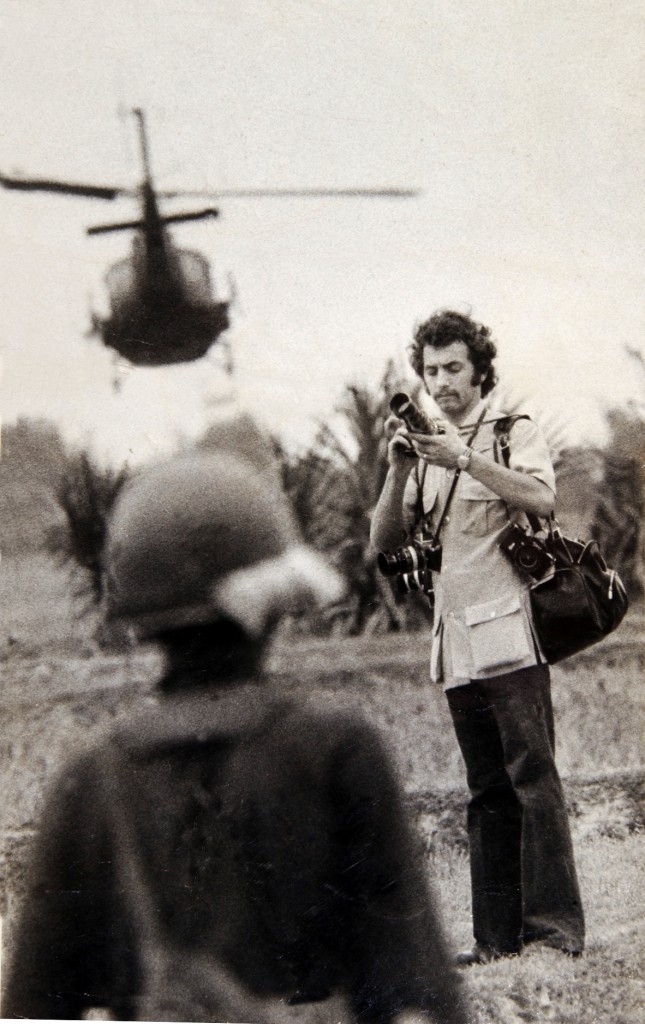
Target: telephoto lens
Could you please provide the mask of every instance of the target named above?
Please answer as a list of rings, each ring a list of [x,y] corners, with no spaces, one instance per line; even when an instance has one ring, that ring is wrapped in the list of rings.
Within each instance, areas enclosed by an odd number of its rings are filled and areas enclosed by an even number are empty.
[[[390,409],[398,418],[402,419],[410,431],[420,433],[431,434],[444,433],[439,423],[425,414],[406,393],[401,392],[395,394],[390,401]]]

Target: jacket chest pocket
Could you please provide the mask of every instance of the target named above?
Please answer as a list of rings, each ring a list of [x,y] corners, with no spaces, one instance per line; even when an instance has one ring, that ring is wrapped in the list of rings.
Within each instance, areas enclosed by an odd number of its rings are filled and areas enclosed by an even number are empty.
[[[455,497],[460,502],[460,519],[462,524],[463,532],[475,536],[487,536],[498,524],[500,505],[500,499],[494,492],[470,476],[462,476],[459,482]]]
[[[532,656],[532,650],[520,596],[516,594],[510,594],[482,604],[466,607],[464,614],[469,636],[474,673],[483,672],[523,662]]]

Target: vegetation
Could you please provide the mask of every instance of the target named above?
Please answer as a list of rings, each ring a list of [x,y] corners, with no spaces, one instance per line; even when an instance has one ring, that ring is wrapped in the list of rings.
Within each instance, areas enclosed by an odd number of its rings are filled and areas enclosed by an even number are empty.
[[[100,468],[87,452],[81,452],[69,457],[55,492],[56,500],[64,515],[63,525],[52,529],[49,535],[49,550],[60,557],[64,564],[71,568],[76,578],[78,595],[88,595],[92,603],[99,603],[103,590],[102,565],[101,555],[105,538],[107,518],[115,499],[128,476],[127,469]]]
[[[319,630],[355,634],[419,628],[430,617],[426,600],[415,595],[400,596],[376,570],[375,555],[369,544],[369,517],[377,502],[387,470],[385,423],[389,414],[388,399],[402,385],[390,364],[376,389],[347,385],[332,422],[322,425],[309,451],[292,457],[277,444],[276,449],[282,468],[283,482],[307,541],[330,557],[347,581],[349,596],[343,606],[314,626]],[[554,418],[541,424],[555,456],[559,498],[558,515],[564,530],[582,538],[596,538],[608,563],[620,573],[632,600],[643,597],[643,508],[642,457],[645,446],[645,420],[635,404],[608,412],[609,439],[603,447],[566,448],[562,425]],[[521,409],[523,403],[504,395],[504,408],[511,412]],[[312,629],[311,619],[301,625]]]
[[[402,385],[390,363],[376,389],[354,385],[346,387],[332,422],[321,426],[310,450],[299,456],[290,456],[278,445],[277,450],[282,466],[283,483],[306,540],[328,556],[346,580],[349,596],[322,624],[318,619],[317,628],[352,634],[414,628],[429,618],[427,601],[414,595],[402,598],[391,584],[380,576],[369,540],[370,516],[377,502],[387,471],[385,423],[389,415],[389,398]]]
[[[354,634],[411,630],[425,625],[431,613],[425,599],[416,595],[399,596],[394,586],[379,575],[369,540],[370,515],[377,502],[387,470],[385,430],[390,395],[403,384],[391,363],[376,387],[347,385],[332,418],[321,426],[309,449],[297,454],[287,452],[276,440],[274,447],[283,483],[306,541],[329,557],[347,581],[348,598],[323,616],[304,618],[293,627],[299,632]],[[69,454],[56,427],[45,420],[22,420],[3,429],[3,458],[0,464],[0,518],[5,556],[47,549],[56,553],[73,572],[77,591],[97,603],[102,593],[100,556],[105,530],[106,516],[127,475],[125,470],[99,467],[88,452]],[[557,457],[559,518],[566,532],[596,539],[608,563],[619,571],[633,601],[643,597],[643,497],[642,460],[645,447],[645,419],[642,409],[633,404],[608,412],[608,441],[601,447],[565,448],[560,425],[555,421],[542,424]],[[218,432],[214,427],[205,435],[202,444],[217,443]],[[511,412],[523,404],[504,394],[504,404]],[[239,427],[246,438],[251,428],[245,420]],[[254,437],[248,442],[255,451],[259,442]]]
[[[618,570],[631,598],[643,598],[643,558],[644,546],[643,523],[643,455],[645,451],[645,421],[635,405],[622,409],[613,409],[608,413],[609,441],[602,451],[603,471],[593,521],[593,535],[608,563]]]
[[[70,452],[57,426],[48,420],[23,418],[2,428],[2,459],[0,463],[0,524],[5,559],[15,557],[35,565],[34,558],[47,552],[55,554],[74,574],[77,592],[98,600],[101,593],[100,553],[104,538],[106,517],[113,501],[127,476],[126,471],[100,467],[88,451]]]
[[[66,449],[58,428],[48,420],[24,418],[2,426],[2,457],[0,461],[0,531],[3,557],[21,556],[45,547],[48,531],[56,524],[61,522],[61,513],[56,503],[55,492],[66,462]]]

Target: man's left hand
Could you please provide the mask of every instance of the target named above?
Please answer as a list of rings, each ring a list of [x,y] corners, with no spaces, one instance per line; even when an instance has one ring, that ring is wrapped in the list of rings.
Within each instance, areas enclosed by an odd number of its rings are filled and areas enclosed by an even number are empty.
[[[420,459],[432,464],[448,469],[456,468],[458,456],[464,451],[465,443],[454,425],[442,419],[441,423],[444,433],[431,435],[423,433],[410,432],[409,436]]]

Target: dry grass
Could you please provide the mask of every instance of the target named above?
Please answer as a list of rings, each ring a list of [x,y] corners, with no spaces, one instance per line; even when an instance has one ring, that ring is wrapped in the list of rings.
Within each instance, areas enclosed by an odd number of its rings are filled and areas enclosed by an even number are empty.
[[[538,947],[530,948],[519,957],[465,970],[463,978],[473,1024],[519,1024],[525,1022],[566,1024],[641,1024],[645,1016],[645,865],[642,857],[645,844],[642,834],[622,840],[598,839],[577,844],[577,857],[588,928],[587,950],[581,958],[572,959],[557,951]],[[467,886],[467,860],[463,855],[460,871],[453,865],[445,878],[445,869],[437,872],[436,881],[445,912],[449,916],[453,937],[469,944],[467,914],[463,899]],[[453,897],[456,892],[458,911],[456,915]],[[449,906],[444,893],[451,893]]]

